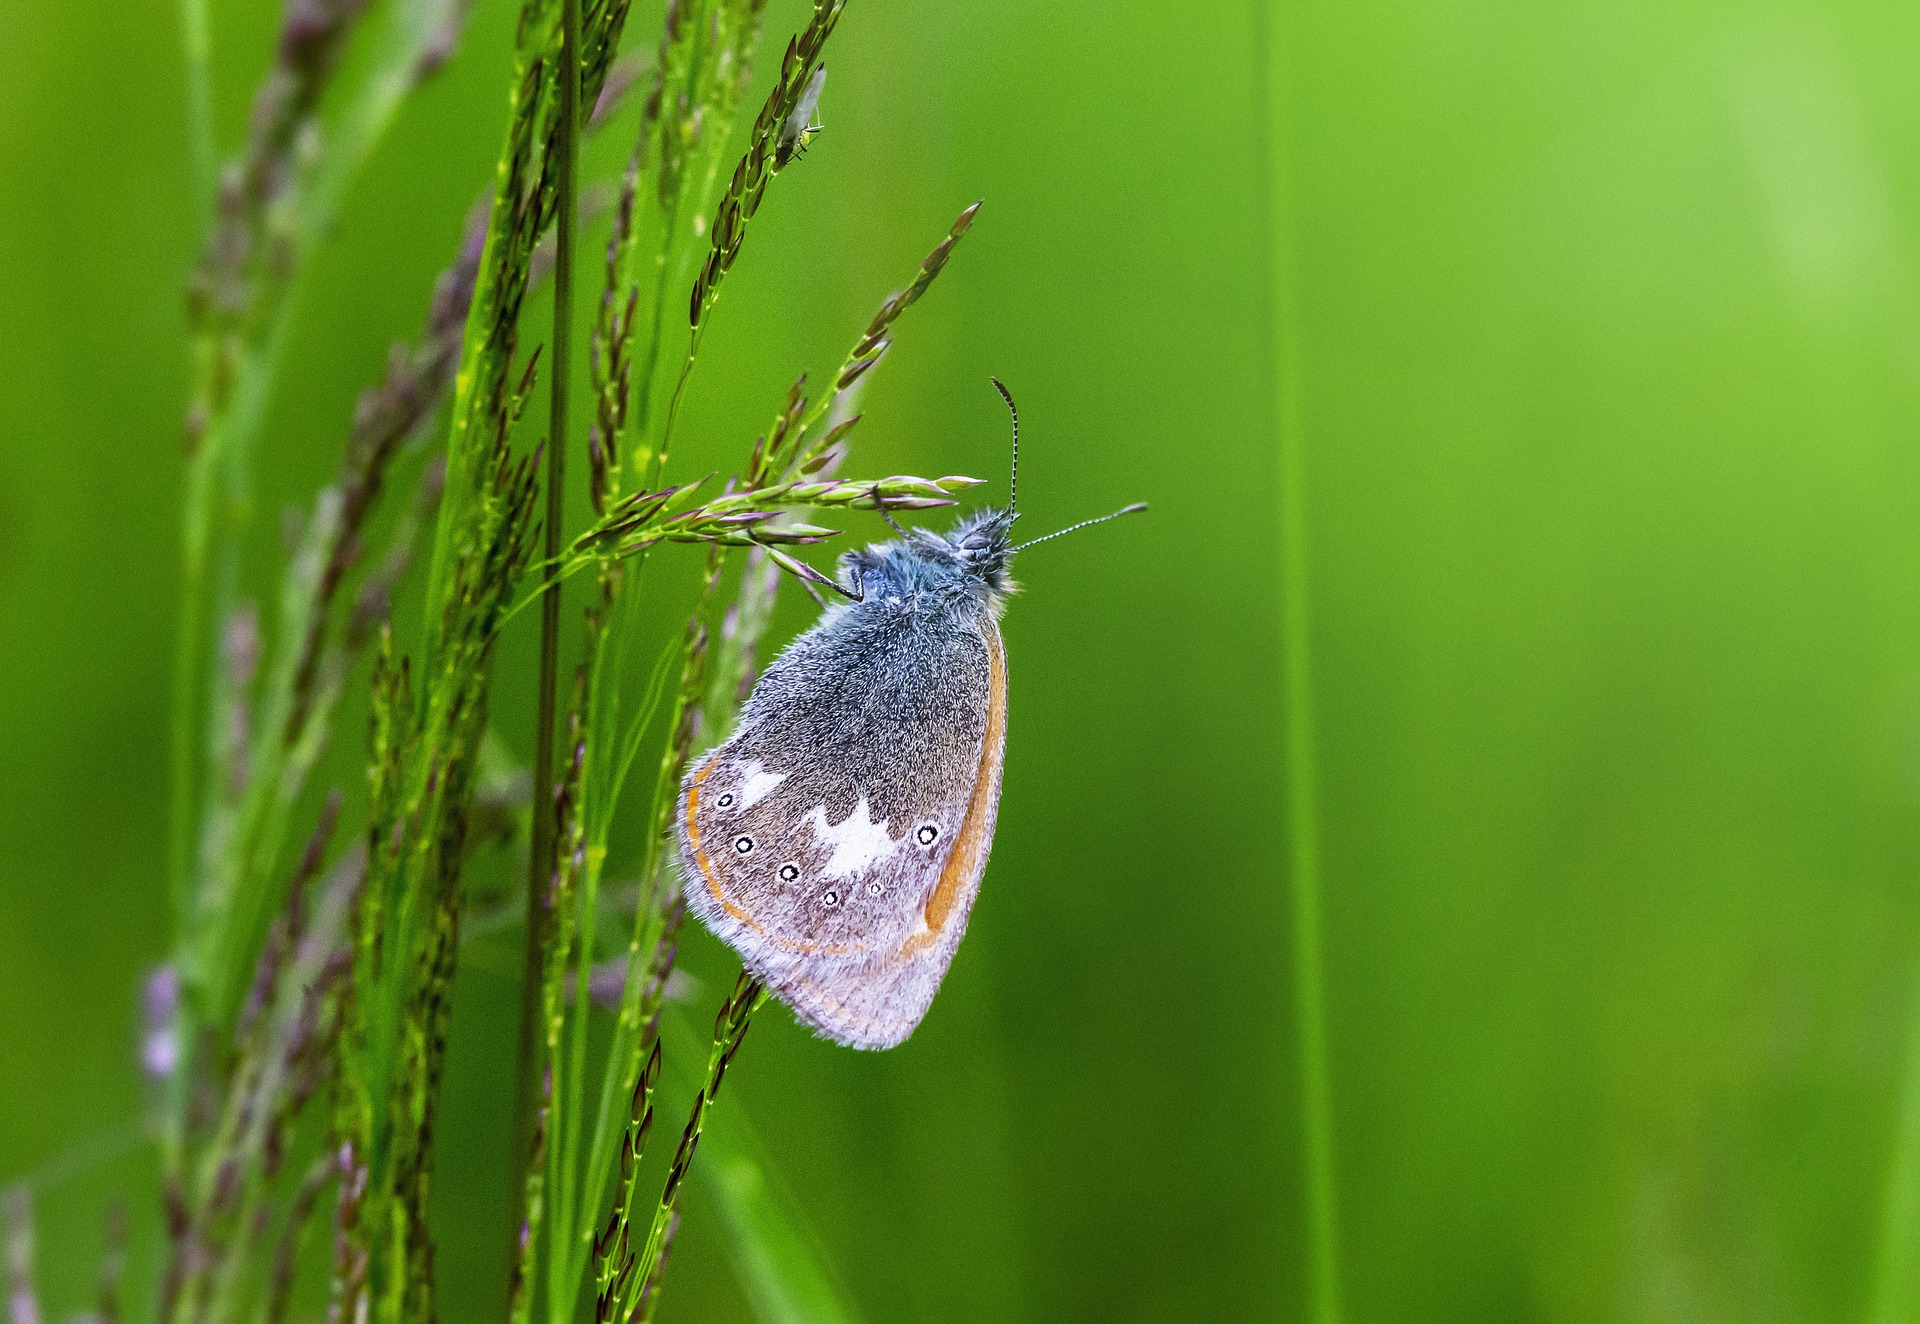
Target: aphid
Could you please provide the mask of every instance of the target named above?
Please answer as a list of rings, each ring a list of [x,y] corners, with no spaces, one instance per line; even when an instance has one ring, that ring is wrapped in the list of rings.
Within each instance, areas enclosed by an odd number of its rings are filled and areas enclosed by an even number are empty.
[[[817,67],[805,86],[793,109],[781,124],[775,146],[774,164],[776,171],[803,154],[815,135],[824,130],[823,126],[812,122],[822,94],[827,67],[823,63]]]

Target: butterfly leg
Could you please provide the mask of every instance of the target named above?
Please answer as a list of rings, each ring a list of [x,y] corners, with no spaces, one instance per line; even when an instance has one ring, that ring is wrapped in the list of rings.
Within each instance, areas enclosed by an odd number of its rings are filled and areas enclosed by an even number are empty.
[[[876,508],[889,527],[904,538],[908,532],[892,516],[876,483],[873,488],[873,498]]]
[[[851,570],[852,588],[847,588],[835,583],[834,588],[854,603],[864,602],[864,580],[860,571],[856,568]]]
[[[822,581],[843,597],[854,603],[864,602],[864,585],[860,573],[857,569],[852,572],[852,587],[848,588],[833,580]],[[824,611],[828,605],[826,600],[807,578],[800,578],[801,585],[816,604]]]

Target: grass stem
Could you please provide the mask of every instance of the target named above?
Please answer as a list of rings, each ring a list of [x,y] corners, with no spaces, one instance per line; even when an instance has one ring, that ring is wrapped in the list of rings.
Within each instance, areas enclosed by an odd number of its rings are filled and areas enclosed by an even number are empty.
[[[1290,52],[1276,17],[1263,11],[1264,96],[1268,159],[1274,428],[1277,445],[1284,739],[1285,809],[1290,883],[1298,1080],[1309,1275],[1309,1318],[1317,1324],[1337,1324],[1342,1319],[1333,1141],[1326,1022],[1315,723],[1311,647],[1311,609],[1304,484],[1306,463],[1303,429],[1294,219],[1291,108],[1283,81]]]
[[[1879,1237],[1871,1299],[1866,1317],[1869,1324],[1894,1324],[1913,1319],[1920,1310],[1920,971],[1916,972],[1909,1000],[1906,1055],[1883,1195]]]
[[[544,548],[549,567],[542,597],[541,636],[533,775],[533,799],[511,1169],[517,1179],[529,1161],[533,1090],[539,1052],[542,978],[549,932],[546,900],[555,870],[558,825],[553,777],[562,579],[550,568],[562,550],[571,350],[574,230],[577,219],[576,177],[579,119],[581,18],[579,0],[562,0],[560,64],[557,95],[556,248],[550,378],[550,413],[546,460]],[[524,1181],[515,1180],[512,1189],[524,1189]]]
[[[208,0],[179,0],[185,92],[188,148],[192,172],[193,198],[197,212],[205,214],[214,196],[217,164],[211,105],[211,45]]]

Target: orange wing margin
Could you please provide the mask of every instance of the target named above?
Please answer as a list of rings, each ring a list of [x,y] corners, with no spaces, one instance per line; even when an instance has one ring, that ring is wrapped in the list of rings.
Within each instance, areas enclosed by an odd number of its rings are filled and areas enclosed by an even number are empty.
[[[925,930],[913,933],[899,948],[895,959],[909,958],[938,938],[964,886],[978,878],[982,859],[991,841],[988,826],[992,813],[997,775],[1004,757],[1007,688],[1004,646],[997,628],[989,626],[989,710],[970,800],[958,839],[924,909]]]

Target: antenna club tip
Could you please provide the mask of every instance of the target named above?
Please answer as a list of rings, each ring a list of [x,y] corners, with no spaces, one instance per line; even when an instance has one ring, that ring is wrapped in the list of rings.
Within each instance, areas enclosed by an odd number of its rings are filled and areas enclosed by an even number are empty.
[[[1128,505],[1119,510],[1116,514],[1124,515],[1138,513],[1144,513],[1150,508],[1147,502],[1137,502]]]

